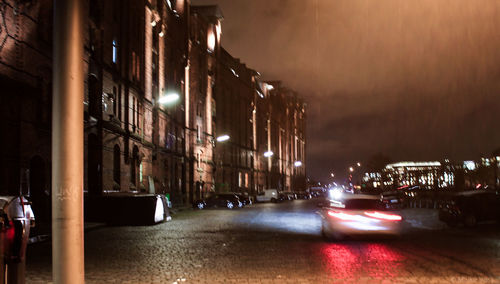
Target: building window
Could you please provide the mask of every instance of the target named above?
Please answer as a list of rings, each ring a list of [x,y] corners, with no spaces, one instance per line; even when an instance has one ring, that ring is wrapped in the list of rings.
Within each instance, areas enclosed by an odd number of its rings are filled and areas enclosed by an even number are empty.
[[[202,101],[199,101],[197,105],[196,114],[198,117],[202,117],[203,111],[203,105]]]
[[[112,59],[113,63],[117,64],[118,54],[118,45],[116,40],[114,39],[112,42]]]
[[[113,103],[113,113],[114,117],[117,117],[118,110],[117,95],[117,88],[115,87],[113,87],[113,97],[112,95]]]
[[[138,54],[134,51],[132,51],[132,78],[137,81],[140,81],[140,58]]]
[[[120,167],[121,163],[120,154],[120,147],[117,145],[114,146],[113,157],[113,179],[116,184],[120,185]]]
[[[122,108],[121,110],[122,103],[121,90],[121,86],[119,86],[117,94],[117,103],[118,119],[121,120],[122,118]]]
[[[143,166],[142,161],[139,165],[139,181],[141,185],[143,181]]]

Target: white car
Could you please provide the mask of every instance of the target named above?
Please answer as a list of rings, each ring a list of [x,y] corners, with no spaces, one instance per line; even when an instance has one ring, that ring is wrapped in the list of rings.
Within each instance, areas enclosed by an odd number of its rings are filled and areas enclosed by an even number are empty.
[[[257,194],[256,197],[256,202],[277,202],[279,197],[277,189],[265,189]]]
[[[401,229],[402,217],[397,211],[388,211],[378,195],[346,194],[342,194],[341,198],[329,200],[329,204],[319,212],[322,218],[322,233],[325,238],[332,239],[341,239],[345,236],[353,235],[374,234],[381,234],[398,235]]]

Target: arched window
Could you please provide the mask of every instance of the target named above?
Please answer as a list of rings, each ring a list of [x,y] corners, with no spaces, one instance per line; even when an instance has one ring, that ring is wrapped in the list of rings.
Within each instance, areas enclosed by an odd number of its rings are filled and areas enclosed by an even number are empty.
[[[114,146],[113,157],[113,178],[114,182],[120,185],[120,178],[121,180],[120,173],[121,169],[120,168],[121,163],[120,152],[120,147],[117,145]]]
[[[134,146],[132,155],[132,159],[130,167],[131,173],[130,178],[131,176],[131,184],[135,187],[137,187],[137,176],[138,170],[137,168],[139,164],[139,151],[137,146]]]

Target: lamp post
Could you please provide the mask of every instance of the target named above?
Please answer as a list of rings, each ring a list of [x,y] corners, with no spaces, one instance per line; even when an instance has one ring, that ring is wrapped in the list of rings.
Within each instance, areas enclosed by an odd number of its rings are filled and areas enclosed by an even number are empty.
[[[83,106],[84,96],[83,51],[84,41],[83,37],[84,33],[83,27],[84,9],[82,0],[54,0],[53,72],[52,130],[52,245],[53,279],[54,283],[84,283],[83,184],[84,163],[83,159],[84,147]]]
[[[170,106],[172,105],[180,99],[180,95],[176,92],[175,91],[171,91],[163,94],[159,97],[157,102],[161,106]],[[170,190],[170,194],[174,194],[169,197],[173,200],[175,198],[177,202],[177,195],[182,196],[182,189],[175,190],[174,182],[177,178],[177,176],[174,177],[174,168],[172,165],[170,172],[170,187],[169,185]],[[174,161],[173,154],[170,154],[170,162],[174,163]],[[171,116],[167,113],[167,116],[171,117],[170,118],[170,127],[172,127],[172,120]],[[179,199],[183,200],[183,196]],[[143,123],[145,123],[145,120],[143,120]],[[145,128],[145,126],[142,127]]]
[[[219,143],[223,143],[228,141],[230,140],[230,136],[226,134],[224,134],[219,136],[214,139],[212,137],[212,142],[214,149],[215,147],[217,142]],[[224,169],[223,171],[224,156],[222,156],[221,160],[220,162],[222,171],[221,174],[221,183],[224,183]],[[214,171],[218,170],[217,169],[217,161],[214,161]],[[222,151],[223,155],[224,153],[226,151]],[[217,152],[214,156],[215,158],[216,156]],[[217,184],[217,179],[216,182]]]

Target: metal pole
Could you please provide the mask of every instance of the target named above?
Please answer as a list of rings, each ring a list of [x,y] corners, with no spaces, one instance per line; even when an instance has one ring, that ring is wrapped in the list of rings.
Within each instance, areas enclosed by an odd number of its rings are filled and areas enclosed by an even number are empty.
[[[82,0],[54,0],[53,67],[52,151],[52,225],[53,279],[54,283],[84,283],[83,209],[83,111],[84,86],[83,61],[83,13]]]

